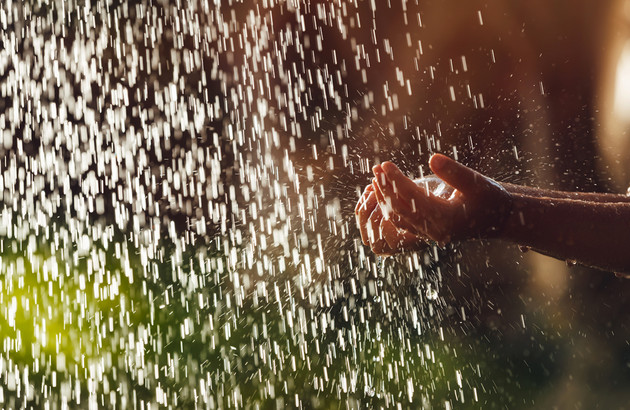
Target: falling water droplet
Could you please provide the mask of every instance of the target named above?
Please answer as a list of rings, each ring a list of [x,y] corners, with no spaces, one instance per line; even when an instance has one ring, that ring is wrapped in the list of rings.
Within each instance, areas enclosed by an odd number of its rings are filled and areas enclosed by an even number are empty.
[[[366,385],[365,388],[365,394],[369,397],[374,397],[375,395],[375,390],[372,386],[368,385]]]
[[[150,408],[308,407],[354,407],[364,384],[366,397],[376,397],[373,407],[415,407],[422,375],[442,374],[448,354],[431,348],[432,320],[445,315],[438,303],[422,303],[426,283],[441,275],[428,254],[374,259],[352,246],[354,232],[344,218],[350,193],[347,176],[358,177],[377,156],[357,157],[362,145],[372,145],[376,154],[398,130],[395,117],[407,109],[404,94],[415,95],[421,70],[438,80],[441,67],[425,65],[418,33],[408,32],[403,46],[377,19],[376,2],[341,2],[274,0],[258,2],[150,0],[124,1],[3,2],[0,8],[0,167],[0,306],[5,315],[0,363],[0,401],[4,407]],[[394,21],[422,25],[419,6],[406,1],[381,13],[403,13]],[[448,80],[452,101],[474,95]],[[462,59],[463,72],[473,73],[473,55]],[[385,125],[371,119],[375,107],[386,116]],[[426,134],[431,150],[440,150],[440,140]],[[428,285],[425,298],[436,301],[439,293]],[[382,136],[367,136],[373,125]],[[405,131],[415,119],[404,119]],[[409,47],[417,57],[403,54]]]
[[[425,295],[428,300],[435,300],[438,298],[438,294],[437,290],[429,286],[426,290]]]

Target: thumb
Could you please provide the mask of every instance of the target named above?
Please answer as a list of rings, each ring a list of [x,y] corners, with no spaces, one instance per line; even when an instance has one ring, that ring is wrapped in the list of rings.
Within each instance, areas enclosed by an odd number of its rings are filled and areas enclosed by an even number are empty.
[[[464,194],[474,194],[483,186],[486,179],[483,175],[444,155],[440,154],[435,154],[430,158],[429,165],[434,174],[451,186]]]

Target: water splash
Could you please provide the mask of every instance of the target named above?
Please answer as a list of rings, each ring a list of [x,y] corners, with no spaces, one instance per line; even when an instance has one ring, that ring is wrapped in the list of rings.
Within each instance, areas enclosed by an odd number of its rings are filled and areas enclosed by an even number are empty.
[[[449,388],[435,381],[444,369],[457,365],[443,345],[424,338],[441,316],[439,305],[425,306],[420,295],[424,280],[438,281],[428,255],[409,254],[388,269],[356,245],[356,234],[345,215],[346,204],[354,200],[347,175],[363,177],[371,162],[348,147],[364,113],[377,107],[386,114],[400,109],[401,93],[412,94],[410,61],[395,67],[396,83],[385,82],[381,91],[372,68],[398,63],[395,41],[379,37],[376,23],[377,3],[273,1],[254,2],[102,1],[7,2],[0,6],[1,41],[0,60],[0,200],[0,266],[4,275],[0,283],[2,350],[0,354],[0,402],[9,407],[239,407],[272,403],[278,406],[312,407],[336,404],[394,407],[429,402]],[[378,129],[385,135],[396,134],[393,124]],[[426,299],[436,301],[437,291],[427,287]],[[428,149],[436,148],[436,138],[427,136]],[[402,1],[404,19],[412,15]]]

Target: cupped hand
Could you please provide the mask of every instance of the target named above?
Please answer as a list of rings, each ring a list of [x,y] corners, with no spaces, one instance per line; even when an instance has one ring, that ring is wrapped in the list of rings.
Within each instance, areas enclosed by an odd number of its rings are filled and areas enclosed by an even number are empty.
[[[361,237],[364,245],[368,245],[376,255],[390,255],[407,250],[418,249],[422,247],[425,243],[417,235],[403,228],[397,227],[389,220],[384,218],[381,207],[378,202],[375,183],[367,186],[364,191],[355,208],[355,215],[357,223],[361,233]]]
[[[419,184],[407,177],[390,161],[374,167],[376,198],[386,220],[420,237],[436,241],[442,244],[455,240],[460,240],[475,237],[488,237],[499,231],[511,210],[512,199],[509,193],[497,182],[441,154],[434,154],[429,164],[436,177],[448,186],[437,189],[430,186],[429,181],[425,184]]]

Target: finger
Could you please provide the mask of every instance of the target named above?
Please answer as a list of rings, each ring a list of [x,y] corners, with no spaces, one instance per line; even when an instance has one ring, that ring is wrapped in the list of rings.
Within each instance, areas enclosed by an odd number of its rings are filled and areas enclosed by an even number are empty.
[[[355,215],[358,215],[361,207],[367,198],[368,194],[369,193],[363,193],[357,202],[357,203],[354,210]]]
[[[420,233],[417,228],[407,217],[395,213],[390,216],[390,222],[400,230],[407,231],[415,235],[421,234]]]
[[[383,196],[389,200],[388,202],[395,213],[408,223],[415,227],[416,232],[425,232],[426,224],[426,217],[433,215],[442,214],[445,209],[448,205],[448,201],[444,199],[431,194],[426,188],[419,186],[413,181],[407,177],[391,162],[386,162],[381,167],[385,173],[389,183],[383,186],[379,184],[378,187],[382,192]]]
[[[414,210],[416,210],[416,202],[414,199],[415,193],[411,192],[411,186],[407,187],[407,191],[404,195],[397,189],[396,182],[399,180],[394,180],[388,184],[387,182],[381,183],[384,179],[386,181],[390,178],[383,178],[385,174],[377,169],[374,170],[378,176],[373,180],[374,190],[381,209],[391,210],[390,215],[398,226],[416,232],[415,224],[419,222]],[[419,190],[423,189],[416,186],[414,190]],[[403,180],[402,186],[406,185]]]
[[[450,185],[464,194],[474,194],[480,188],[480,184],[484,185],[487,179],[483,175],[444,155],[440,154],[434,154],[429,161],[429,165],[432,171],[440,178]]]
[[[368,235],[370,246],[374,253],[381,255],[384,254],[394,254],[393,250],[389,247],[383,236],[380,228],[381,222],[384,218],[379,206],[371,214],[368,224]]]
[[[421,185],[419,186],[402,174],[394,164],[386,163],[381,167],[387,174],[387,179],[391,182],[383,187],[378,186],[385,197],[389,196],[394,214],[400,216],[400,222],[394,221],[401,226],[411,225],[414,229],[407,229],[417,235],[433,240],[444,241],[449,238],[442,231],[442,227],[448,225],[451,215],[449,200],[432,194],[429,190]],[[396,190],[397,182],[402,182],[398,185],[405,188]],[[415,187],[409,186],[408,181],[412,182]],[[410,200],[404,198],[411,195]]]
[[[399,203],[405,205],[411,208],[411,199],[414,199],[419,193],[425,197],[429,197],[429,191],[417,185],[416,183],[401,172],[396,165],[390,162],[384,162],[378,169],[375,167],[374,171],[378,174],[376,178],[378,185],[385,197],[390,197],[393,203],[395,199],[404,199]],[[385,183],[381,183],[384,179]]]
[[[373,211],[370,216],[366,224],[368,241],[371,244],[373,244],[381,238],[379,227],[380,227],[380,222],[383,216],[380,207],[377,206]]]
[[[371,212],[372,212],[373,208],[376,204],[376,202],[368,202],[368,200],[372,195],[373,197],[374,188],[370,183],[369,188],[369,190],[366,186],[366,190],[365,194],[364,199],[359,206],[358,213],[364,212],[368,211],[368,217]]]
[[[378,186],[379,185],[375,185],[374,192],[376,196],[383,213],[385,208],[389,208],[390,212],[387,214],[384,213],[384,218],[390,221],[396,228],[409,231],[416,233],[415,227],[398,214],[394,212],[391,206],[387,204],[382,192]]]
[[[422,241],[420,237],[408,231],[398,229],[392,222],[382,219],[380,229],[382,238],[386,241],[389,248],[396,252],[400,252],[408,249],[410,245],[415,244],[415,242]]]
[[[372,183],[373,191],[376,196],[378,202],[382,212],[385,219],[390,219],[393,212],[391,205],[391,200],[389,200],[384,196],[382,191],[379,186],[379,183],[377,183],[378,178],[374,178]],[[384,179],[384,175],[381,171],[380,175]]]
[[[364,245],[369,245],[368,231],[368,227],[367,225],[370,217],[374,210],[374,209],[378,207],[378,203],[375,194],[372,192],[370,192],[367,198],[361,206],[359,212],[356,216],[357,224],[360,230],[362,240]]]
[[[359,213],[359,210],[361,206],[365,201],[369,195],[370,192],[373,192],[374,188],[372,184],[368,184],[364,190],[364,191],[359,199],[355,208],[355,215]]]
[[[380,240],[370,244],[370,247],[373,253],[380,256],[390,256],[400,252],[400,251],[390,248],[386,241],[384,240]]]
[[[397,250],[401,244],[402,231],[399,231],[392,223],[392,222],[383,218],[380,224],[380,232],[382,237],[386,242],[391,249]]]
[[[426,248],[428,245],[428,241],[417,235],[405,230],[397,229],[390,221],[382,220],[381,223],[381,232],[383,237],[387,243],[388,247],[395,253],[413,250],[420,250]]]
[[[375,165],[372,169],[375,178],[381,178],[377,181],[382,185],[385,185],[387,181],[386,180],[384,173],[380,164],[379,165]]]

